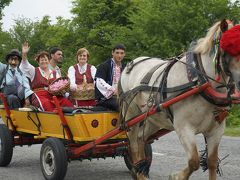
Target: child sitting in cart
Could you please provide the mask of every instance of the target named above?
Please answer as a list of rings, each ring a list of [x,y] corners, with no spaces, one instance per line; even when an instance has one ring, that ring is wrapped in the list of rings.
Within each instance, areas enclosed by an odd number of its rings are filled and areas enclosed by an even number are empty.
[[[39,67],[35,67],[30,64],[27,59],[27,54],[29,50],[29,47],[27,42],[25,42],[22,47],[22,61],[20,65],[20,69],[26,74],[26,76],[30,78],[31,82],[31,87],[34,92],[32,96],[32,104],[40,110],[43,111],[49,111],[51,112],[55,110],[55,105],[53,101],[53,95],[49,93],[48,88],[49,84],[61,76],[55,70],[51,70],[49,67],[49,55],[48,53],[44,51],[37,54],[35,59],[38,63]],[[68,99],[63,96],[57,96],[57,98],[60,104],[60,106],[65,107],[73,107],[73,105]]]

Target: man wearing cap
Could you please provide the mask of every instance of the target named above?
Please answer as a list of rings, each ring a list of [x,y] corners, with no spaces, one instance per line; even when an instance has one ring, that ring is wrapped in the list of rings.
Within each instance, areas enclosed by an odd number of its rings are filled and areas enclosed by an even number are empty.
[[[30,105],[29,97],[33,94],[33,91],[31,91],[28,79],[26,77],[21,71],[18,67],[22,58],[20,53],[17,49],[13,49],[7,54],[5,60],[7,61],[7,65],[0,62],[0,87],[2,91],[6,97],[9,108],[12,109],[22,107],[23,105],[28,106]]]
[[[57,47],[52,47],[54,48],[51,48],[49,53],[50,55],[50,61],[49,68],[52,70],[56,70],[59,75],[61,76],[61,71],[59,67],[56,65],[62,63],[63,53],[61,49]]]

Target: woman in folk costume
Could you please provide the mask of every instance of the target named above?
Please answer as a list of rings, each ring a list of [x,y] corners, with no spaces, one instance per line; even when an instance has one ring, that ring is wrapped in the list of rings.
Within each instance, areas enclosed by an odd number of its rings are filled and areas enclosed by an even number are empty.
[[[53,95],[51,95],[48,91],[48,87],[50,83],[60,76],[55,70],[51,70],[49,67],[49,55],[46,51],[41,52],[37,55],[35,59],[38,63],[39,67],[35,67],[30,64],[27,59],[27,54],[29,50],[29,48],[28,43],[24,43],[22,49],[22,61],[20,65],[20,69],[24,72],[26,76],[30,78],[31,82],[31,87],[34,92],[34,94],[32,97],[32,105],[33,105],[39,108],[40,110],[45,111],[52,111],[55,109],[55,105],[53,101]],[[73,107],[72,103],[66,98],[62,96],[57,97],[59,101],[61,106],[66,107]]]
[[[70,88],[72,92],[72,98],[75,102],[76,107],[77,106],[92,106],[96,105],[94,89],[94,80],[96,72],[96,67],[87,63],[90,56],[88,50],[85,48],[80,48],[77,52],[76,58],[77,62],[78,63],[72,66],[68,69],[68,76],[70,79]]]

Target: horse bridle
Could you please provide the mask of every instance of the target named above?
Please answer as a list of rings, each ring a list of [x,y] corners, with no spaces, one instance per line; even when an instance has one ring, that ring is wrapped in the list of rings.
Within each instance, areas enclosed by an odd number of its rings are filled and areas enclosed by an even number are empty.
[[[221,63],[225,74],[231,78],[232,76],[232,74],[229,69],[229,65],[231,60],[230,59],[229,57],[228,59],[229,55],[225,52],[223,52],[222,59]]]
[[[235,87],[234,83],[233,85],[233,80],[231,71],[229,70],[229,66],[232,59],[231,59],[229,54],[223,51],[222,52],[220,48],[220,44],[221,34],[219,40],[215,40],[216,50],[217,48],[216,52],[215,59],[212,60],[215,61],[215,71],[218,76],[223,78],[224,84],[220,85],[223,87],[227,87],[226,88],[228,92],[228,96],[230,97],[230,96],[233,91]],[[220,79],[215,78],[215,82],[219,83],[219,81]],[[229,78],[228,83],[225,78],[225,76],[228,76]]]
[[[203,91],[201,94],[207,101],[215,105],[220,106],[227,106],[231,105],[231,94],[233,93],[235,86],[233,82],[232,74],[229,69],[229,65],[231,60],[229,55],[225,52],[220,52],[220,49],[217,49],[217,53],[214,57],[216,58],[212,59],[215,61],[215,69],[216,75],[215,79],[207,75],[202,64],[201,55],[199,54],[195,55],[197,56],[197,60],[195,60],[196,64],[196,68],[194,67],[190,67],[194,70],[195,70],[198,76],[198,80],[200,84],[202,84],[211,80],[215,82],[220,85],[216,88],[224,88],[224,86],[227,90],[227,99],[221,99],[223,100],[217,99],[217,100],[212,97],[208,94]],[[225,76],[226,76],[230,77],[228,81],[226,81]],[[218,77],[221,77],[223,81],[223,83],[222,83]],[[189,63],[185,65],[189,66]]]

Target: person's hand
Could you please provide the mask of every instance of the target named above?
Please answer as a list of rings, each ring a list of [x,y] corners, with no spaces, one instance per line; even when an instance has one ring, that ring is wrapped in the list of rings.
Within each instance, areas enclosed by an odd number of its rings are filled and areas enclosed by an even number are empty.
[[[30,106],[30,102],[29,98],[26,98],[25,101],[25,107],[26,107]]]
[[[28,42],[24,42],[22,46],[22,54],[27,54],[29,52],[30,46],[29,47]]]

